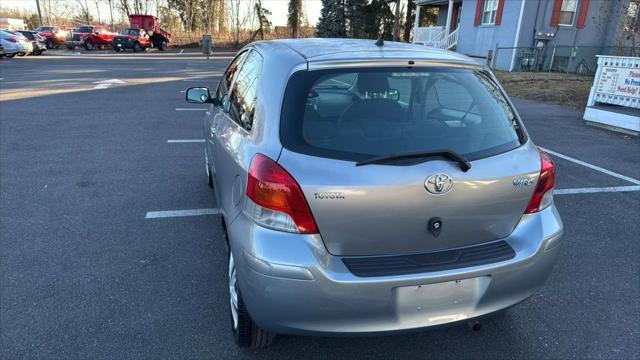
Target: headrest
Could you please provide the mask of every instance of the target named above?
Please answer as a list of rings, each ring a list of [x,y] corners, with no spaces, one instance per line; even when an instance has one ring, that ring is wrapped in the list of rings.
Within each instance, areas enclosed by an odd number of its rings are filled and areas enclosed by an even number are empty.
[[[358,74],[357,85],[358,90],[361,94],[370,93],[382,93],[386,92],[390,89],[387,74],[383,73],[373,72],[364,72]]]

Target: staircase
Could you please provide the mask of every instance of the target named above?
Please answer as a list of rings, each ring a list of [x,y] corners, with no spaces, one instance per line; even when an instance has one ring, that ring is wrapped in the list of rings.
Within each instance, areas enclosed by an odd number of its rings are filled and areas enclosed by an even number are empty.
[[[437,48],[449,50],[455,48],[457,45],[459,33],[459,29],[456,29],[447,35],[445,37],[445,29],[442,27],[427,27],[423,28],[417,28],[414,34],[413,43],[420,44]]]

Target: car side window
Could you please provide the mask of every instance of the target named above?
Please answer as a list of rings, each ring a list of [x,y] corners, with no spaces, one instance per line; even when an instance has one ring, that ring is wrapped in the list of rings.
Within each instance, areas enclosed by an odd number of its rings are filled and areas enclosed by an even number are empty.
[[[469,111],[473,105],[473,99],[468,90],[463,87],[463,86],[452,81],[444,80],[439,80],[434,86],[440,104],[443,108],[453,110],[465,112]]]
[[[229,97],[230,103],[228,111],[233,120],[246,130],[250,131],[252,127],[254,115],[256,107],[257,98],[257,94],[263,58],[255,49],[248,54],[237,76],[237,78],[232,86],[231,93]]]
[[[249,51],[244,51],[237,56],[231,63],[225,72],[222,79],[220,81],[216,93],[216,98],[222,105],[223,109],[228,109],[228,93],[231,89],[231,87],[241,65],[248,52]]]

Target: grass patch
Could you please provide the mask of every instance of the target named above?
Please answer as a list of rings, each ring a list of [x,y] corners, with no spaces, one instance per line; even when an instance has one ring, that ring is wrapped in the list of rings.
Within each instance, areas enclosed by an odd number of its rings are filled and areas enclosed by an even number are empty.
[[[496,75],[509,95],[513,96],[546,103],[567,106],[577,110],[583,110],[586,106],[589,94],[593,81],[593,76],[570,74],[546,72],[496,72]]]

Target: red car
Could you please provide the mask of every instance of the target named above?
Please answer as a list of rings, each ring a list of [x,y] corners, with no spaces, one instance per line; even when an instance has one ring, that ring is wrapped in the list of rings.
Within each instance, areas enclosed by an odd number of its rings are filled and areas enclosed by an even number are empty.
[[[114,37],[112,46],[115,52],[123,51],[127,49],[131,49],[135,52],[143,51],[152,46],[151,42],[150,37],[144,29],[134,29],[130,28],[124,30],[121,34]]]
[[[68,40],[70,32],[73,27],[65,26],[42,26],[35,29],[35,31],[41,36],[45,38],[45,43],[47,48],[50,49],[54,48]]]
[[[104,46],[111,45],[113,39],[117,34],[110,31],[107,27],[99,25],[92,25],[88,26],[79,26],[72,34],[72,39],[66,43],[68,48],[73,48],[76,46],[84,46],[88,50],[92,50],[97,47],[101,48]]]

